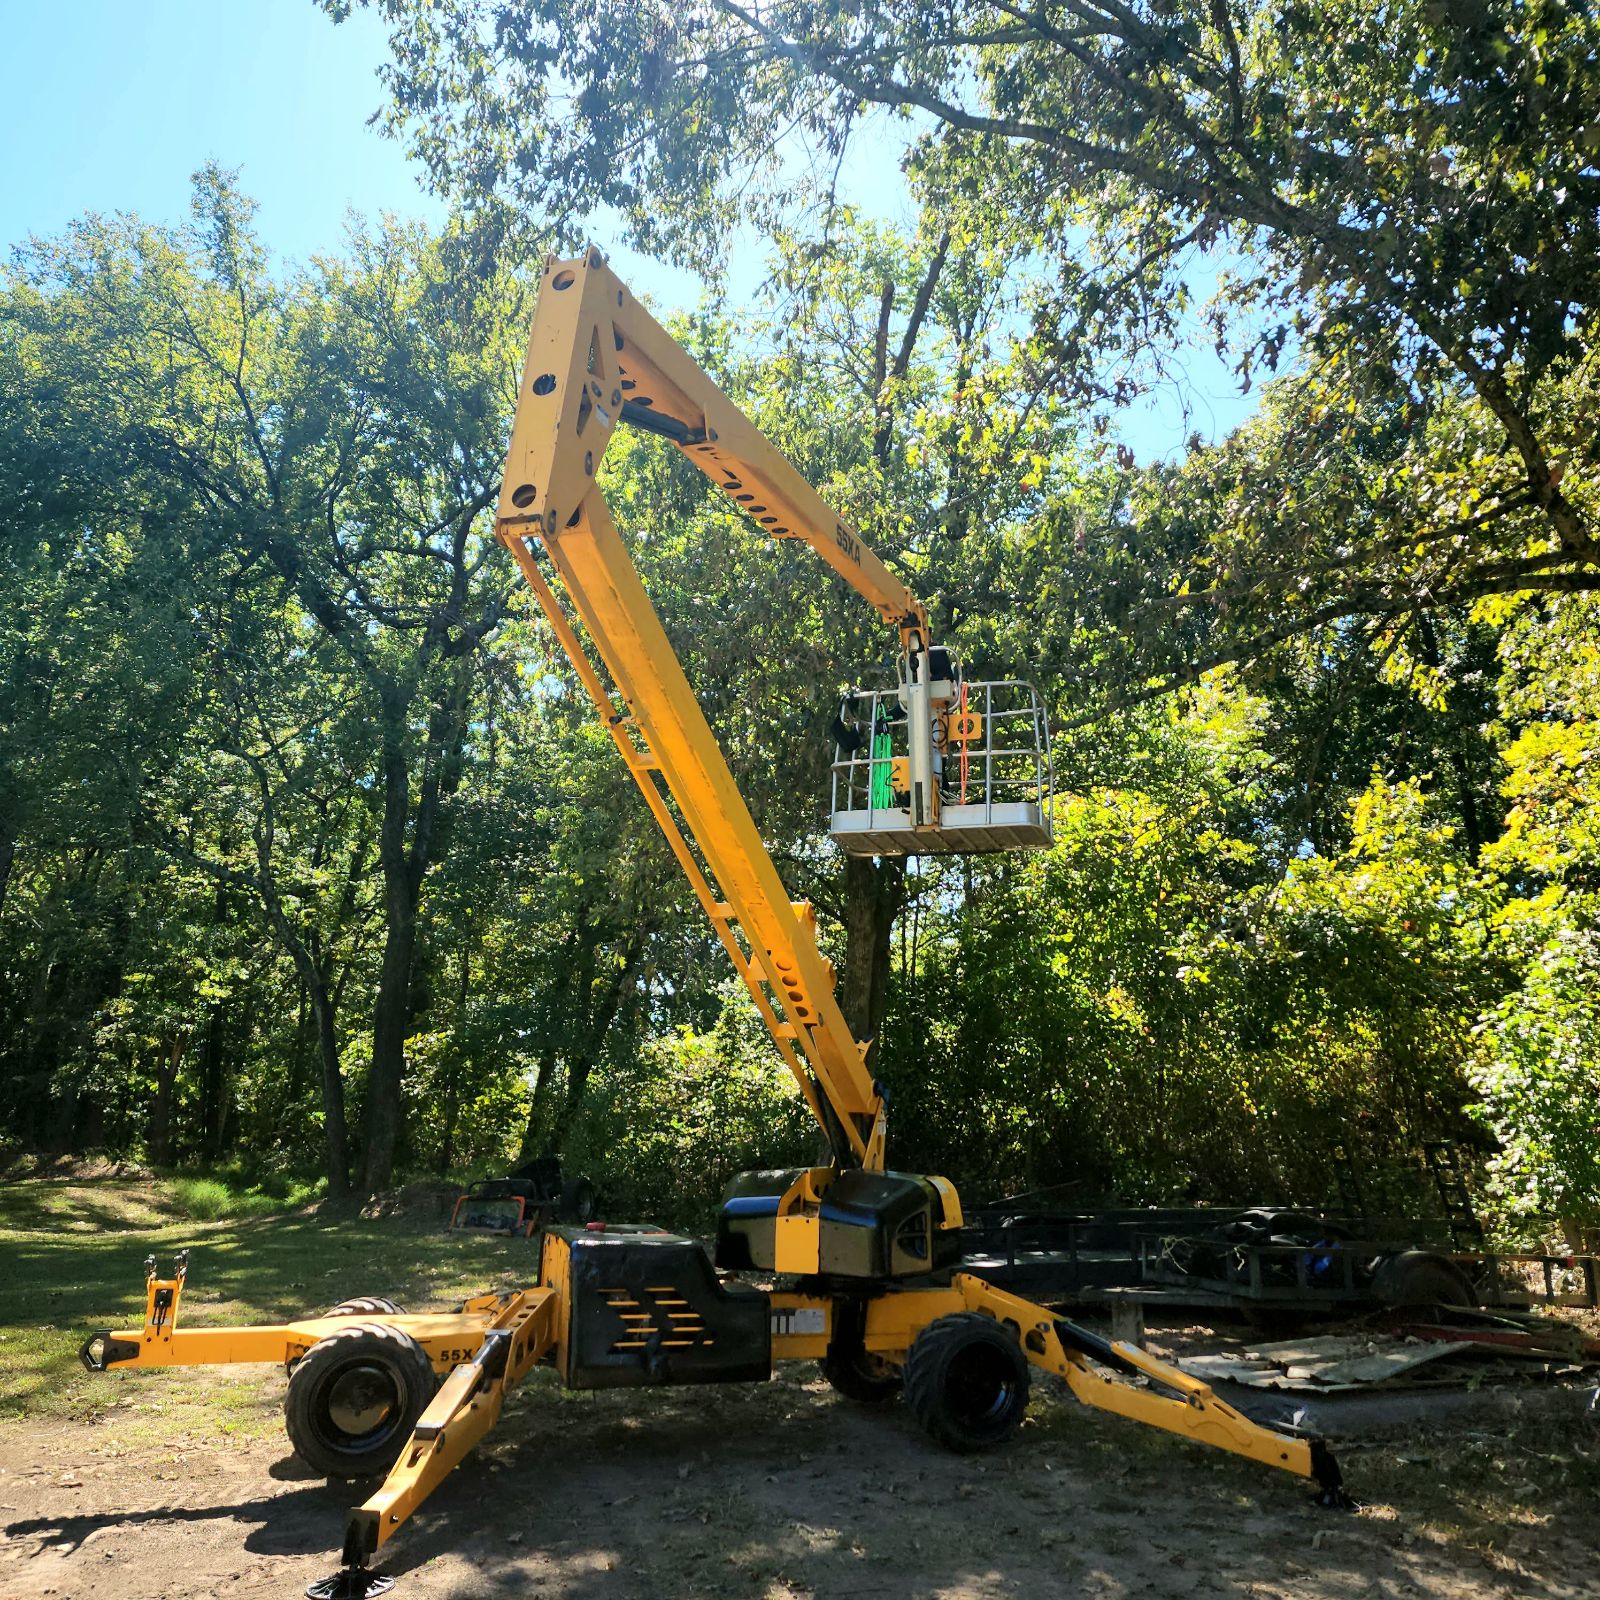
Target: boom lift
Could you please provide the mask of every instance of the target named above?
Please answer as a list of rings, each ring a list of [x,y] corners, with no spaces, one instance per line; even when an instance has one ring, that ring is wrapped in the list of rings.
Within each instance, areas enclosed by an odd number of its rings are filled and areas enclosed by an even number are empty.
[[[591,252],[545,265],[499,504],[497,532],[519,566],[829,1142],[828,1165],[735,1177],[720,1208],[714,1262],[698,1242],[645,1225],[594,1224],[545,1230],[537,1282],[515,1292],[477,1296],[447,1314],[407,1315],[387,1301],[361,1300],[282,1325],[180,1330],[186,1259],[164,1277],[149,1260],[144,1327],[92,1335],[81,1354],[91,1371],[220,1362],[285,1362],[290,1370],[285,1422],[297,1453],[331,1477],[387,1476],[349,1519],[341,1571],[306,1591],[322,1600],[382,1593],[391,1583],[370,1561],[497,1419],[508,1390],[542,1362],[574,1388],[767,1380],[776,1359],[814,1360],[844,1396],[869,1403],[903,1395],[930,1436],[959,1451],[1007,1438],[1026,1409],[1031,1368],[1060,1376],[1081,1401],[1317,1481],[1324,1504],[1343,1500],[1338,1468],[1321,1442],[1251,1422],[1194,1379],[1126,1343],[1107,1341],[960,1269],[961,1202],[948,1180],[885,1169],[886,1100],[840,1010],[809,906],[790,901],[595,483],[602,455],[621,421],[667,438],[774,539],[803,539],[897,631],[901,663],[895,691],[856,698],[853,727],[838,718],[833,827],[846,848],[902,853],[1028,848],[1048,842],[1048,742],[1038,698],[1025,684],[970,684],[951,655],[931,642],[924,607]],[[545,562],[565,589],[574,617],[560,603]]]

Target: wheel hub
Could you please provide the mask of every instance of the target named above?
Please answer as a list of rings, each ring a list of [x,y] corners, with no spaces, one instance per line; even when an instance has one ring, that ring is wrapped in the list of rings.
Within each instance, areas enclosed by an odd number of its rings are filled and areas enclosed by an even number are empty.
[[[381,1368],[363,1363],[351,1367],[340,1373],[330,1385],[327,1400],[327,1417],[333,1428],[351,1440],[362,1438],[381,1429],[398,1408],[399,1399],[392,1377]]]
[[[953,1407],[968,1426],[977,1426],[1000,1414],[1011,1401],[1012,1386],[1002,1366],[985,1350],[973,1349],[962,1352],[952,1363],[950,1377],[950,1394]]]

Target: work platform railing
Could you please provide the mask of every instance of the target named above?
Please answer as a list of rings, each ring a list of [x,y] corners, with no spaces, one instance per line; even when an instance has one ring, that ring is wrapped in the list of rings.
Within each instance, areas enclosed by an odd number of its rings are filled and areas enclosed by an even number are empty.
[[[934,775],[939,797],[937,823],[914,827],[905,791],[909,751],[909,725],[899,690],[858,691],[847,704],[852,721],[841,721],[854,748],[836,742],[831,785],[830,832],[846,852],[861,855],[974,854],[1048,847],[1052,841],[1050,799],[1054,786],[1047,714],[1037,690],[1024,680],[961,683],[957,698],[934,719]]]

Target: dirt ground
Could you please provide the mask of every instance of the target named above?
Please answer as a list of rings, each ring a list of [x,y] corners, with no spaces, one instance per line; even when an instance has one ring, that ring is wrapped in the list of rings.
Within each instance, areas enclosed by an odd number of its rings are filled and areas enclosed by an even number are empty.
[[[1582,1417],[1419,1436],[1343,1451],[1348,1480],[1368,1505],[1356,1516],[1313,1509],[1302,1483],[1081,1409],[1066,1395],[1041,1384],[1026,1425],[1011,1444],[985,1456],[954,1457],[927,1443],[898,1405],[871,1412],[841,1399],[799,1367],[769,1385],[571,1396],[541,1374],[514,1397],[499,1428],[383,1553],[399,1594],[416,1598],[530,1596],[543,1600],[710,1596],[837,1600],[863,1596],[1041,1600],[1065,1596],[1448,1597],[1592,1597],[1600,1545],[1594,1490],[1600,1439]],[[165,1436],[158,1390],[147,1377],[86,1420],[37,1419],[0,1424],[0,1596],[6,1600],[293,1595],[335,1566],[345,1507],[361,1497],[359,1486],[310,1479],[272,1423],[285,1384],[281,1372],[251,1369],[251,1376],[184,1374],[181,1381],[244,1386],[228,1410],[242,1422],[230,1436]]]

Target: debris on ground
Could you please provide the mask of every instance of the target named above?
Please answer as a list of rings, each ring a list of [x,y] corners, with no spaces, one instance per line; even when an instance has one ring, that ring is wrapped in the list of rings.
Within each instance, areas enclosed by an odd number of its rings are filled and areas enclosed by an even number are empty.
[[[1387,1326],[1253,1345],[1237,1352],[1187,1354],[1177,1361],[1182,1369],[1208,1382],[1233,1382],[1253,1388],[1329,1393],[1385,1387],[1473,1388],[1491,1383],[1580,1382],[1600,1371],[1600,1342],[1572,1322],[1549,1317],[1453,1312],[1446,1318],[1391,1321]]]

